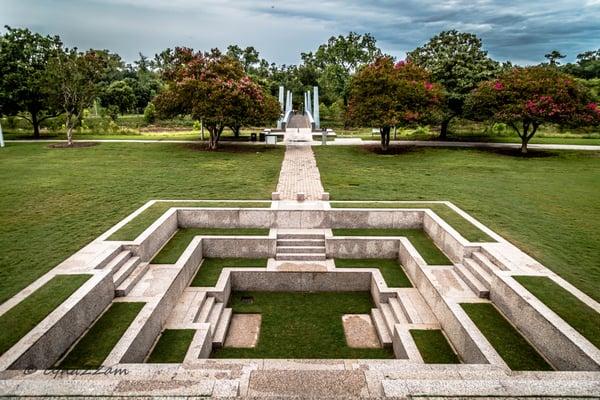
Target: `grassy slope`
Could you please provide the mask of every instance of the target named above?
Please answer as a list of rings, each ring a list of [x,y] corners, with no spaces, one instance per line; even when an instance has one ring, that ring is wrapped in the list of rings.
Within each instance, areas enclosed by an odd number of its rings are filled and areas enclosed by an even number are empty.
[[[267,236],[269,233],[269,229],[253,228],[187,228],[179,229],[175,234],[152,260],[152,264],[174,264],[179,258],[184,251],[195,236],[204,235],[216,235],[220,236],[229,235]]]
[[[597,347],[600,348],[600,314],[579,300],[552,280],[545,277],[523,276],[517,276],[515,279],[579,332]]]
[[[91,275],[57,275],[5,313],[0,316],[0,355],[4,353],[47,316],[89,279]]]
[[[411,287],[413,286],[402,267],[397,260],[391,259],[335,259],[336,268],[375,268],[379,269],[385,280],[387,285],[391,287]]]
[[[516,370],[531,370],[535,371],[552,370],[552,368],[506,319],[502,315],[491,303],[462,303],[462,307],[487,339],[500,355],[511,369]]]
[[[61,362],[58,368],[65,369],[94,369],[100,367],[113,348],[117,343],[146,303],[124,302],[112,303],[107,310],[91,327]]]
[[[400,154],[380,155],[371,148],[359,147],[336,147],[314,148],[325,189],[337,200],[450,200],[491,228],[509,239],[519,247],[599,301],[600,264],[597,255],[600,251],[600,201],[600,152],[543,152],[540,157],[524,158],[497,152],[468,149],[436,149],[414,148],[400,150]]]
[[[262,324],[258,345],[252,349],[223,348],[216,351],[213,355],[218,358],[393,358],[392,349],[355,349],[347,347],[341,317],[346,313],[368,314],[373,306],[370,293],[366,292],[284,293],[280,292],[233,292],[230,305],[236,313],[262,313]],[[245,304],[241,302],[241,296],[254,296],[254,304]]]
[[[157,343],[148,358],[147,363],[182,363],[196,331],[193,329],[166,329],[161,335]]]
[[[418,349],[425,363],[442,364],[451,364],[460,363],[459,359],[448,342],[441,330],[410,330],[410,333],[413,338]]]
[[[194,146],[174,144],[123,144],[119,143],[72,149],[48,149],[46,144],[10,144],[0,151],[0,170],[6,172],[0,182],[0,269],[0,303],[11,296],[152,198],[219,199],[224,197],[246,199],[269,199],[271,192],[275,189],[284,148],[242,147],[223,146],[221,151],[211,153]]]
[[[242,267],[257,268],[266,268],[267,264],[267,259],[234,258],[233,258],[205,258],[202,263],[198,271],[189,286],[202,287],[212,287],[216,284],[223,268],[229,267],[244,268]]]
[[[334,236],[403,236],[408,238],[411,243],[429,265],[452,265],[452,263],[444,254],[433,242],[429,236],[423,231],[419,229],[375,229],[367,228],[361,229],[350,228],[346,229],[332,229]]]

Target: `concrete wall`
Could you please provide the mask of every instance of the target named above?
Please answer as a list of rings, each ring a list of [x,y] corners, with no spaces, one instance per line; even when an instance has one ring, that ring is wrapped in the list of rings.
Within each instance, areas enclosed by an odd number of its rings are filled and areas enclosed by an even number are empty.
[[[468,242],[457,232],[444,221],[431,211],[427,212],[425,212],[423,218],[423,230],[431,237],[434,242],[448,257],[452,261],[456,263],[461,262],[465,255],[466,257],[473,250],[468,248]]]
[[[149,227],[134,241],[133,245],[125,245],[126,248],[133,251],[136,255],[140,257],[142,262],[149,262],[153,257],[172,236],[178,230],[177,209],[170,209],[157,220]]]
[[[583,371],[600,370],[600,351],[554,313],[533,296],[510,276],[497,274],[491,287],[490,297],[493,302],[521,332],[548,360],[554,367],[560,370],[579,370]]]
[[[111,271],[103,271],[94,275],[60,306],[51,313],[39,324],[13,347],[3,355],[1,359],[0,368],[21,369],[31,368],[42,369],[47,369],[53,366],[59,359],[87,329],[90,325],[104,310],[110,303],[114,296],[114,286]]]
[[[292,272],[270,271],[262,270],[264,271],[231,271],[231,280],[232,290],[243,291],[279,291],[302,292],[345,291],[370,291],[371,287],[371,271],[333,272]]]
[[[275,257],[276,249],[276,239],[267,237],[241,237],[221,236],[219,237],[204,237],[202,241],[203,253],[204,257],[213,257],[217,258],[222,257],[261,258]]]
[[[326,254],[328,258],[390,258],[394,259],[398,257],[398,239],[385,239],[373,237],[328,237],[326,240]]]

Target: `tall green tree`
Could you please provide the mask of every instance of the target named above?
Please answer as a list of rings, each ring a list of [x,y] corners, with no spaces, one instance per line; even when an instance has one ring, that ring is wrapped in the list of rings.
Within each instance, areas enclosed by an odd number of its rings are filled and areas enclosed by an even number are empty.
[[[600,121],[600,109],[593,100],[588,90],[575,79],[554,67],[548,65],[524,68],[518,67],[504,72],[496,79],[481,83],[470,95],[465,106],[468,113],[473,119],[482,120],[489,120],[508,124],[518,135],[522,140],[521,150],[523,154],[527,153],[527,145],[542,124],[551,123],[574,126],[597,125]]]
[[[390,57],[381,57],[375,62],[360,69],[352,80],[347,115],[349,123],[360,126],[368,125],[380,128],[381,146],[384,151],[388,149],[390,140],[391,127],[429,122],[437,117],[439,107],[443,100],[443,94],[440,86],[430,82],[431,78],[428,72],[422,68],[412,63],[400,62],[395,65]]]
[[[447,137],[449,125],[453,118],[463,115],[463,106],[468,95],[480,82],[485,81],[496,75],[500,70],[500,65],[489,57],[487,53],[482,47],[482,42],[475,34],[460,32],[456,30],[442,32],[430,39],[428,43],[408,53],[407,60],[428,70],[431,74],[433,81],[442,84],[446,91],[446,98],[445,112],[441,123],[440,138],[444,139]]]
[[[559,51],[557,50],[552,50],[551,52],[544,55],[544,56],[548,61],[551,66],[556,66],[560,65],[560,64],[559,60],[565,58],[566,56]]]
[[[0,99],[2,111],[5,115],[18,116],[30,122],[33,128],[34,138],[40,138],[40,125],[44,120],[60,115],[62,111],[51,98],[51,94],[45,86],[48,76],[48,65],[50,60],[62,52],[62,44],[58,36],[45,36],[32,32],[28,29],[12,28],[6,25],[7,32],[0,37]]]

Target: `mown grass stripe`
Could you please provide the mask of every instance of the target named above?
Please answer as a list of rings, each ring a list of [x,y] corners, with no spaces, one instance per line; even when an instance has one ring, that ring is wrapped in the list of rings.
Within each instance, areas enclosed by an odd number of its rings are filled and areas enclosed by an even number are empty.
[[[266,268],[267,264],[267,259],[234,258],[205,258],[202,263],[198,271],[192,280],[190,286],[195,287],[210,287],[215,286],[223,268],[229,267],[242,268],[250,268],[254,267],[259,268]]]
[[[195,334],[197,330],[191,329],[167,329],[164,330],[146,362],[149,363],[182,363]]]
[[[460,363],[458,357],[448,342],[441,330],[436,329],[434,330],[410,330],[410,333],[425,363],[440,364],[453,364]]]
[[[335,263],[337,268],[374,268],[379,269],[386,283],[390,287],[412,287],[412,285],[404,270],[397,260],[393,259],[340,259],[336,258]]]

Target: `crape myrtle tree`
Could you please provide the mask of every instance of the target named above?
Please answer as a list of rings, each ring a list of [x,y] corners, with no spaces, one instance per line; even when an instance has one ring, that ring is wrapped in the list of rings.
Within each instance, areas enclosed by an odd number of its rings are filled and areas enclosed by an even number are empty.
[[[410,62],[401,61],[395,64],[391,57],[381,57],[375,62],[360,69],[351,81],[349,102],[347,112],[347,119],[350,124],[361,126],[369,125],[379,127],[381,136],[381,146],[384,151],[389,147],[391,128],[395,126],[431,122],[439,117],[439,108],[443,101],[443,95],[441,87],[437,84],[431,82],[431,78],[428,72],[422,68]]]
[[[208,147],[212,150],[217,149],[220,137],[225,127],[235,127],[247,124],[266,124],[275,122],[280,115],[279,102],[252,80],[245,72],[241,64],[234,58],[224,55],[216,49],[209,52],[195,52],[189,48],[175,48],[174,57],[163,73],[168,86],[153,101],[159,114],[164,117],[185,114],[191,115],[194,119],[201,120],[210,133]]]
[[[54,102],[65,114],[65,125],[67,133],[67,146],[73,146],[73,130],[82,117],[84,110],[92,105],[101,90],[101,82],[106,75],[109,63],[109,59],[106,52],[90,50],[86,52],[79,52],[75,47],[60,53],[51,59],[48,66],[49,71],[48,80],[45,85],[51,95]]]
[[[463,115],[463,106],[468,95],[480,82],[488,80],[500,72],[500,64],[488,57],[487,51],[483,50],[481,41],[475,34],[459,32],[455,30],[442,32],[430,39],[428,43],[408,53],[407,59],[429,71],[434,82],[440,83],[445,89],[445,111],[441,120],[440,139],[446,139],[449,125],[453,118]]]
[[[4,115],[14,116],[18,115],[32,124],[35,139],[40,137],[40,125],[44,120],[58,116],[62,111],[51,98],[50,94],[44,87],[48,77],[48,64],[51,59],[61,52],[62,44],[58,36],[45,36],[32,32],[28,29],[19,29],[6,26],[6,33],[0,37],[0,98]]]
[[[467,111],[471,118],[479,120],[489,120],[506,123],[518,134],[522,142],[521,150],[523,154],[527,153],[527,145],[542,124],[549,123],[576,126],[594,125],[600,123],[600,111],[597,104],[593,102],[589,91],[571,76],[561,72],[553,66],[537,66],[533,67],[516,67],[503,73],[496,79],[481,83],[470,95],[465,105]]]

